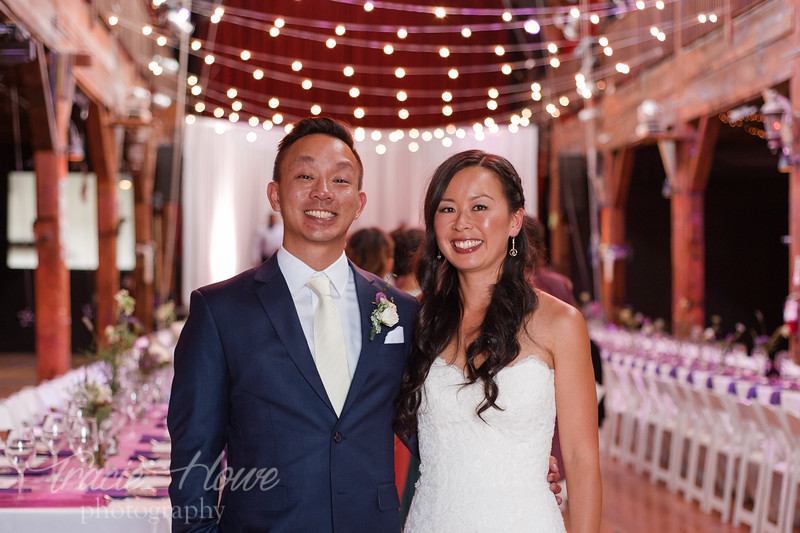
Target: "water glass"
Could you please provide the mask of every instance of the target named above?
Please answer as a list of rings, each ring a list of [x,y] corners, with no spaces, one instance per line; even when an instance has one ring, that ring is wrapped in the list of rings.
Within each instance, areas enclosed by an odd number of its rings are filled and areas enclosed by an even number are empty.
[[[74,417],[69,435],[69,446],[75,457],[83,464],[89,463],[91,465],[94,459],[95,454],[99,448],[98,429],[96,419],[91,417]]]
[[[22,494],[24,478],[24,471],[29,465],[29,461],[35,454],[35,445],[36,443],[32,429],[27,428],[16,428],[11,430],[6,441],[5,450],[5,454],[9,459],[12,465],[16,470],[18,474],[18,496]]]
[[[69,433],[69,429],[68,418],[64,413],[48,413],[45,417],[42,427],[42,441],[46,446],[52,458],[52,466],[54,473],[57,465],[57,460],[58,454],[67,444]]]

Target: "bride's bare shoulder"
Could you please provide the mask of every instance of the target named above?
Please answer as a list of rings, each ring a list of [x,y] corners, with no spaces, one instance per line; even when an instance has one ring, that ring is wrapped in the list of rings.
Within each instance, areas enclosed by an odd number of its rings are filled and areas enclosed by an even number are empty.
[[[563,335],[573,334],[576,327],[585,327],[585,322],[579,310],[573,306],[543,291],[537,289],[538,307],[531,316],[528,326],[533,333],[540,339],[555,339]]]

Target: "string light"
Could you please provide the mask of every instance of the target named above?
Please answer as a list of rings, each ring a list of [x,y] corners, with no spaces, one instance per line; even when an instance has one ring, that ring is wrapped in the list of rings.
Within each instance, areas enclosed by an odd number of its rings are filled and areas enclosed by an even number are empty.
[[[500,16],[506,24],[517,18],[516,28],[524,28],[527,33],[534,34],[534,30],[539,31],[544,24],[552,24],[556,21],[561,20],[567,14],[574,19],[579,19],[582,15],[594,24],[598,24],[603,18],[613,16],[608,10],[593,7],[584,16],[577,7],[551,10],[532,8],[522,8],[511,10],[488,9],[484,10],[470,10],[466,8],[454,8],[446,10],[438,7],[434,12],[437,18],[441,19],[453,14],[464,16],[472,15],[471,11],[480,11],[483,17],[493,13]],[[232,51],[227,51],[216,42],[214,48],[214,53],[198,54],[207,65],[218,64],[225,68],[238,68],[252,75],[255,80],[261,80],[266,76],[265,71],[270,73],[271,78],[281,82],[292,82],[289,78],[277,68],[264,69],[260,68],[254,69],[236,65],[232,60],[251,61],[262,61],[273,62],[263,51],[254,53],[248,50],[233,51],[238,57],[227,55]],[[542,92],[541,87],[537,90],[522,94],[523,89],[519,84],[513,84],[503,85],[504,98],[503,103],[519,108],[529,96],[536,101],[540,101]],[[442,59],[450,57],[454,54],[476,53],[475,46],[470,50],[463,47],[444,47],[438,46],[432,50],[430,45],[401,45],[412,47],[407,49],[419,52],[437,52]],[[465,39],[471,37],[473,29],[478,28],[482,31],[496,31],[497,21],[492,24],[459,25],[458,27],[448,26],[444,26],[440,23],[436,26],[447,31],[460,33]],[[459,88],[455,91],[459,98],[459,109],[474,109],[477,102],[473,101],[478,88],[471,89],[472,85],[465,82],[465,88]],[[395,75],[399,78],[409,75],[418,76],[427,76],[435,72],[432,67],[406,67],[395,68]],[[525,62],[520,61],[504,63],[500,67],[502,72],[507,75],[511,74],[514,70],[523,68],[530,69],[536,67],[536,60],[529,57]],[[249,19],[248,12],[258,13],[245,9],[237,9],[235,15],[225,19],[226,24],[256,24],[256,18]],[[663,42],[671,31],[679,26],[685,27],[690,23],[685,19],[663,30],[653,27],[650,31],[650,36]],[[405,39],[410,32],[419,33],[425,33],[425,27],[421,26],[412,28],[408,27],[379,29],[375,31],[388,31],[396,33],[398,39]],[[327,28],[328,33],[332,28],[337,36],[341,37],[353,29],[349,23],[347,31],[343,24],[334,25],[324,21],[312,21],[318,25],[312,27]],[[143,35],[157,39],[155,43],[164,46],[170,43],[166,35],[152,35],[153,31],[152,27],[143,27],[139,25],[128,29],[136,31],[141,31]],[[220,87],[210,92],[202,90],[197,84],[197,77],[193,84],[187,83],[191,92],[196,96],[204,92],[208,95],[203,98],[210,99],[215,103],[220,101],[216,95],[221,93]],[[594,79],[594,84],[589,87],[576,86],[579,94],[585,98],[591,97],[592,90],[599,91],[606,87],[603,79]],[[548,94],[556,93],[554,97],[558,102],[566,97],[559,98],[557,94],[563,92],[566,84],[564,78],[550,78],[551,90]],[[698,13],[690,14],[694,19],[694,24],[703,24],[716,21],[716,15],[700,13],[701,17],[697,18]],[[473,75],[480,72],[491,72],[489,64],[485,66],[475,66],[462,70],[461,74],[468,75]],[[284,19],[277,17],[270,28],[268,21],[263,22],[264,31],[284,28],[286,24]],[[509,51],[518,52],[522,51],[521,47],[497,45],[494,49],[496,55],[501,56]],[[307,90],[315,85],[315,79],[303,78],[297,77],[292,81]],[[344,87],[340,84],[330,84],[326,82],[319,87],[328,91],[350,91],[351,86]],[[411,12],[422,7],[414,4],[405,3],[392,5],[391,9]],[[388,68],[369,65],[363,68],[356,65],[362,75],[377,75],[380,68]],[[358,93],[364,92],[369,95],[381,94],[381,90],[385,91],[391,89],[387,88],[365,86],[361,88]],[[300,19],[290,19],[291,25],[286,34],[290,31],[298,31],[298,28],[309,27]],[[418,110],[424,114],[431,114],[430,107],[425,112],[425,106],[421,103],[416,107],[405,108],[408,113],[416,115]],[[614,72],[625,74],[630,73],[630,65],[623,63],[617,63],[613,68]],[[614,51],[606,38],[604,47],[599,39],[601,47],[597,49],[607,56],[612,56]],[[529,124],[531,117],[511,118],[519,115],[509,114],[505,119],[516,125],[522,124],[526,118]],[[225,12],[221,7],[215,9],[210,18],[216,18],[212,23],[219,23],[222,19]],[[449,91],[442,92],[439,88],[435,94],[440,95],[445,102],[453,100],[453,94]],[[562,58],[554,57],[544,64],[557,69],[561,64]],[[615,42],[621,49],[633,46],[634,41],[638,43],[643,42],[640,38],[626,40],[624,45]],[[203,44],[201,40],[196,39],[191,42],[191,47],[194,52],[202,51]],[[448,77],[453,80],[459,78],[459,69],[440,70],[447,73]],[[559,47],[562,43],[552,42],[547,50],[552,54],[558,53]],[[370,115],[386,114],[387,109],[370,107]],[[252,102],[258,101],[258,96],[246,95],[243,100],[247,102],[248,110]],[[343,71],[346,78],[355,75],[354,66],[349,66]],[[155,76],[164,71],[162,65],[154,65],[151,70]],[[653,7],[660,10],[665,8],[665,3],[660,0],[652,3]],[[321,43],[336,43],[329,33],[327,39],[315,39]],[[615,9],[615,15],[623,12],[633,10],[633,6]],[[291,97],[287,102],[288,107],[298,109],[297,104]],[[364,8],[370,12],[375,6],[370,2],[366,2]],[[292,63],[292,70],[297,73],[304,65],[298,61],[299,69]],[[387,44],[394,52],[402,49],[396,44]],[[645,9],[645,2],[636,2],[636,9]],[[423,90],[419,96],[423,98],[430,97],[432,91],[428,89],[427,96]],[[326,70],[342,68],[334,64],[328,64]],[[189,101],[188,105],[195,106],[195,111],[201,113],[205,111],[205,105],[202,106],[203,111],[196,111],[197,104]],[[312,66],[313,61],[309,61],[307,67],[313,70],[319,66]],[[326,105],[326,112],[339,112]],[[609,64],[606,68],[607,73],[613,69]],[[499,94],[492,98],[499,107],[497,100]],[[124,27],[124,19],[116,22]],[[641,64],[641,61],[637,62],[634,57],[634,65]],[[350,45],[358,41],[349,41]],[[260,100],[262,107],[265,100]],[[415,90],[415,100],[418,95]],[[317,63],[325,63],[321,60]],[[503,116],[499,114],[498,119]],[[495,64],[494,69],[499,65]],[[445,98],[446,93],[449,97]]]

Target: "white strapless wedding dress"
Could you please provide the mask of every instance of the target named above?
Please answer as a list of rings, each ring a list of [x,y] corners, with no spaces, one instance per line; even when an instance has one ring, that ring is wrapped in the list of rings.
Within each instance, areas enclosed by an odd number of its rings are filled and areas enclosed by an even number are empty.
[[[554,372],[536,356],[529,356],[500,371],[495,378],[499,389],[497,404],[503,411],[491,408],[484,412],[482,421],[476,414],[476,407],[483,399],[482,382],[463,387],[465,376],[462,370],[437,357],[424,384],[418,418],[418,433],[421,459],[420,476],[404,531],[408,533],[504,533],[531,532],[552,533],[565,532],[563,518],[546,479],[555,419]]]

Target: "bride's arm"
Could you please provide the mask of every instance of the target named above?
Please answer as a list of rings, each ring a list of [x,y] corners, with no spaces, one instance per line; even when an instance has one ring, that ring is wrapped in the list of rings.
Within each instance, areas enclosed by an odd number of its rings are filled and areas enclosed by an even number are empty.
[[[572,533],[597,532],[600,526],[601,506],[601,481],[599,465],[597,407],[596,392],[588,332],[583,318],[577,310],[570,306],[553,305],[553,311],[548,318],[551,327],[555,380],[557,419],[565,470],[568,477],[569,497],[568,508]]]

